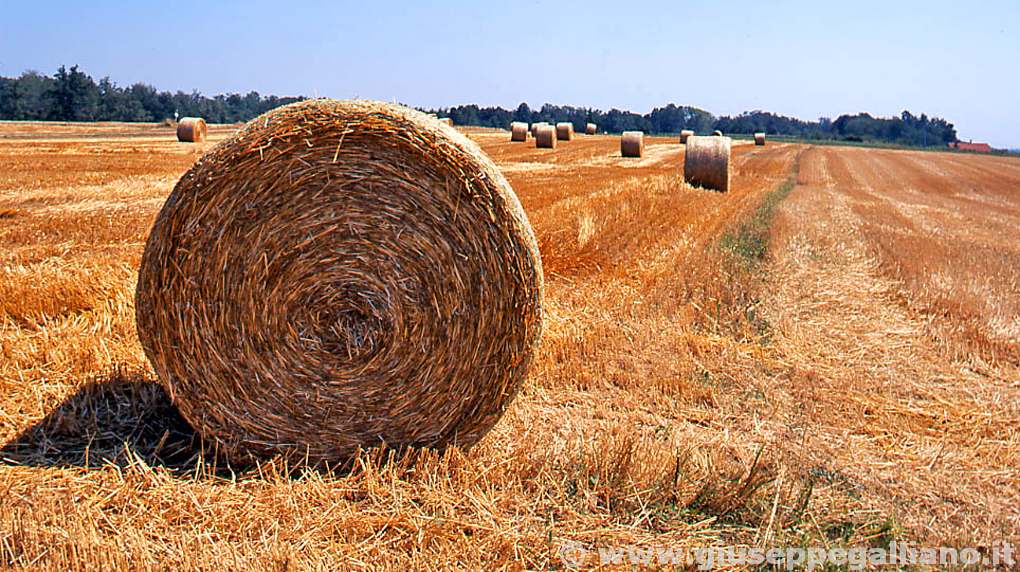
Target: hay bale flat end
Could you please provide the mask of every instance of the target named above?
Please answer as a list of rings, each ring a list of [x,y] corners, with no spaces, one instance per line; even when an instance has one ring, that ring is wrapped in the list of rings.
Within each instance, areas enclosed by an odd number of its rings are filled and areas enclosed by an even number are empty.
[[[156,219],[143,253],[136,292],[136,322],[142,348],[184,418],[227,459],[244,463],[276,455],[314,464],[345,462],[362,447],[471,446],[495,424],[520,388],[542,329],[543,272],[536,239],[516,195],[493,162],[468,138],[407,107],[377,102],[316,99],[283,106],[258,117],[206,154],[180,179]]]

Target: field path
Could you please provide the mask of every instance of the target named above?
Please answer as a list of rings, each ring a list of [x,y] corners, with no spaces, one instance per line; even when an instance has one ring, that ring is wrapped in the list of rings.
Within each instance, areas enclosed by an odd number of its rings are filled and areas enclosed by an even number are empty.
[[[813,147],[802,158],[797,186],[779,210],[774,231],[774,285],[767,309],[777,350],[796,372],[782,389],[791,397],[782,419],[806,461],[825,484],[857,491],[868,505],[879,507],[913,538],[983,544],[1005,537],[1017,541],[1020,528],[1020,445],[1020,376],[1014,362],[988,363],[975,354],[956,351],[939,319],[924,312],[932,306],[926,282],[883,258],[886,248],[901,256],[908,255],[915,242],[935,242],[934,253],[922,251],[927,271],[936,268],[961,281],[980,279],[1008,290],[1009,276],[967,275],[970,269],[945,254],[955,248],[965,250],[990,239],[988,226],[974,228],[951,220],[960,215],[991,222],[1011,211],[1015,226],[1017,195],[1004,192],[973,160],[961,161],[950,155]],[[992,234],[1012,237],[1000,247],[1017,251],[1017,229],[997,228]],[[1005,165],[1006,177],[1016,177],[1018,161]],[[996,290],[985,291],[988,304],[1017,302],[995,300]],[[959,209],[960,202],[977,202],[982,210]]]

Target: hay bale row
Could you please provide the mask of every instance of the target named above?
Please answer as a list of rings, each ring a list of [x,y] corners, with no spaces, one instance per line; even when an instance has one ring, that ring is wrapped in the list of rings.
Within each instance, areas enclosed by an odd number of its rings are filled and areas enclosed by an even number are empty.
[[[556,148],[558,137],[557,138],[556,128],[547,124],[540,124],[535,135],[536,147],[541,148],[548,148],[552,149]]]
[[[521,386],[542,330],[543,274],[536,239],[517,197],[499,170],[471,140],[416,111],[388,103],[316,99],[280,107],[257,118],[209,152],[180,179],[156,219],[143,254],[136,293],[137,331],[146,355],[183,416],[221,455],[240,463],[278,454],[314,464],[343,462],[360,448],[385,444],[390,447],[472,445],[496,423]]]
[[[184,117],[178,122],[176,133],[177,137],[180,142],[202,142],[206,140],[208,128],[204,119],[196,117]]]
[[[688,137],[695,135],[695,132],[692,130],[681,130],[680,135],[680,144],[686,144]]]
[[[587,135],[595,135],[597,132],[597,125],[593,123],[587,123],[585,129],[586,136]]]
[[[756,146],[764,146],[766,139],[766,134],[762,132],[754,133],[754,141]]]
[[[570,141],[574,138],[574,127],[572,123],[568,122],[561,122],[556,124],[556,136],[557,140]]]
[[[621,155],[624,157],[642,157],[644,147],[643,132],[639,131],[626,131],[622,133],[621,142]]]
[[[526,141],[528,133],[528,124],[523,122],[511,122],[511,141],[518,142]]]
[[[684,177],[687,182],[692,185],[724,192],[729,191],[730,179],[731,138],[712,136],[713,137],[691,136],[687,138],[684,167]]]

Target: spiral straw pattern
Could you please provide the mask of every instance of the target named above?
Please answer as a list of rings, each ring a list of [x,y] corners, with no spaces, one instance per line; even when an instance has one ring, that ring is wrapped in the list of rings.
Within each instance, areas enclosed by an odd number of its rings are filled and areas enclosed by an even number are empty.
[[[180,179],[157,218],[143,254],[136,296],[137,330],[147,356],[184,417],[228,459],[242,461],[280,454],[316,462],[342,462],[363,446],[471,446],[495,424],[519,389],[542,331],[543,274],[535,237],[517,197],[493,163],[466,136],[417,111],[383,102],[319,100],[287,105],[260,116],[211,150]]]

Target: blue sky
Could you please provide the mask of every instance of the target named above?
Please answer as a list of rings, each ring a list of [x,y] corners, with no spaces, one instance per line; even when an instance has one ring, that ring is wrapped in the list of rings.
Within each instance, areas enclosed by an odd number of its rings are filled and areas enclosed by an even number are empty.
[[[835,2],[781,1],[686,2],[682,1],[492,2],[453,0],[445,2],[197,2],[150,3],[109,0],[78,2],[5,0],[0,25],[0,75],[13,76],[28,68],[51,74],[60,64],[78,64],[94,77],[108,76],[121,85],[142,81],[163,89],[216,93],[258,91],[264,94],[375,98],[431,107],[467,103],[513,107],[524,100],[534,107],[546,102],[645,111],[668,102],[696,105],[720,115],[759,109],[810,119],[860,111],[890,116],[906,109],[944,117],[955,123],[962,139],[985,140],[1000,147],[1020,147],[1020,1]]]

